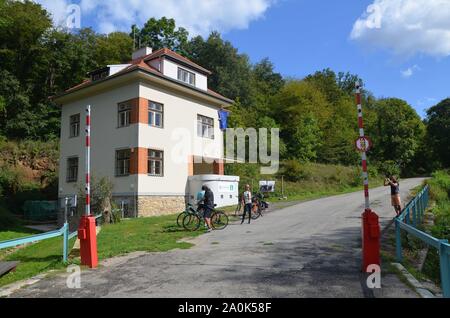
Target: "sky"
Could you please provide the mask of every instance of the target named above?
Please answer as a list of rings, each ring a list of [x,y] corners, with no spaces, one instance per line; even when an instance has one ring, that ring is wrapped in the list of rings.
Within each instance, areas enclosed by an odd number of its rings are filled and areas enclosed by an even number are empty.
[[[267,56],[274,64],[276,71],[287,77],[300,78],[325,68],[357,74],[364,80],[366,87],[377,97],[397,97],[405,100],[417,110],[418,114],[424,117],[427,109],[450,95],[447,78],[450,70],[450,0],[245,0],[50,0],[34,0],[40,3],[53,14],[54,24],[65,25],[68,16],[76,10],[69,5],[76,4],[80,9],[80,27],[93,27],[97,32],[129,31],[132,24],[142,25],[151,17],[159,18],[165,16],[174,18],[179,26],[185,27],[192,36],[197,35],[207,36],[212,30],[217,30],[242,53],[246,53],[254,64]]]

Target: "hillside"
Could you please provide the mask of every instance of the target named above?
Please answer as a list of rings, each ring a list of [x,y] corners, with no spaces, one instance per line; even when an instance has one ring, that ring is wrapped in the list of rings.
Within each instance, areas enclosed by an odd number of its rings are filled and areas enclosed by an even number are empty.
[[[58,146],[58,141],[52,141],[45,142],[41,141],[7,141],[4,139],[0,139],[0,205],[12,212],[16,214],[20,214],[23,203],[27,200],[57,200],[57,195]]]

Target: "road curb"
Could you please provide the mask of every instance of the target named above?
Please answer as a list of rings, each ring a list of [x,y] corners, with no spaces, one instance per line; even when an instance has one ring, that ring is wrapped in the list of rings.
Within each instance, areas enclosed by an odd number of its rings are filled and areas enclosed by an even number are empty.
[[[399,270],[400,274],[411,284],[415,291],[419,294],[421,298],[437,298],[436,296],[427,289],[410,273],[407,270],[402,264],[398,263],[391,263],[395,268]]]
[[[0,288],[0,298],[6,298],[10,296],[19,290],[25,287],[27,287],[33,285],[37,283],[43,279],[49,274],[56,271],[52,270],[54,271],[49,271],[38,275],[28,279],[19,281],[13,283]]]

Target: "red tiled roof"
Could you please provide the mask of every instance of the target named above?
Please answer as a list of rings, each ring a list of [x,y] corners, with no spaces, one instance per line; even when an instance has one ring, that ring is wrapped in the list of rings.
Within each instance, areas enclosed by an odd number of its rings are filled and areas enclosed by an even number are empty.
[[[133,60],[128,63],[132,65],[125,68],[119,72],[113,75],[114,77],[122,75],[130,72],[136,69],[143,69],[156,75],[164,78],[169,79],[158,70],[151,66],[146,62],[162,56],[167,55],[179,60],[203,71],[211,74],[211,72],[205,69],[191,61],[172,51],[168,49],[161,49],[150,54],[140,58]],[[86,79],[81,83],[77,85],[66,90],[65,93],[66,94],[83,88],[89,86],[94,83],[90,79]],[[208,88],[207,93],[208,95],[224,100],[232,101],[224,96]],[[105,78],[108,79],[109,77]]]
[[[166,48],[162,48],[162,49],[156,51],[151,54],[150,54],[143,58],[145,62],[146,61],[149,61],[162,56],[168,56],[185,63],[209,75],[213,73],[210,71],[197,64],[177,53],[171,50]]]

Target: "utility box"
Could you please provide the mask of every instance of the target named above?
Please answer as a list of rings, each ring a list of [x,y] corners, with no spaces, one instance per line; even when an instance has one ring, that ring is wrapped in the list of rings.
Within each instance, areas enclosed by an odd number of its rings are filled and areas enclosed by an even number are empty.
[[[201,189],[203,185],[207,186],[211,189],[214,194],[214,202],[218,208],[228,206],[237,205],[239,198],[239,184],[240,178],[237,176],[211,175],[198,175],[189,177],[188,184],[188,197],[189,203],[193,204],[193,205],[197,204],[197,194]]]

